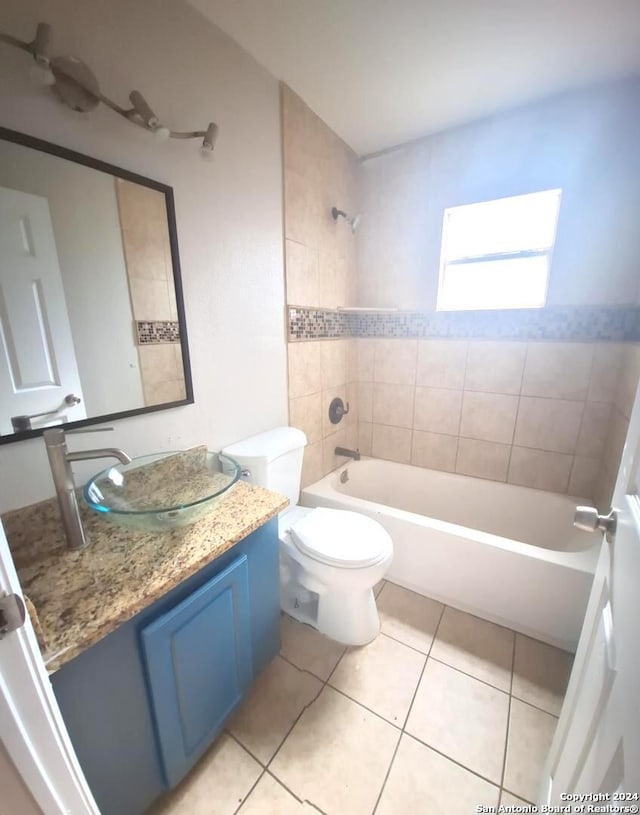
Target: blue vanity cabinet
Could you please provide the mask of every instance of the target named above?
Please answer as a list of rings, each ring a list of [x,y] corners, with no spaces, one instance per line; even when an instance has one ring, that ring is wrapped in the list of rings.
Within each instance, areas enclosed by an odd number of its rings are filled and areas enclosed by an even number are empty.
[[[168,786],[173,787],[204,752],[251,684],[252,667],[247,556],[241,555],[219,574],[215,576],[175,607],[142,629],[141,638],[164,773]]]
[[[51,675],[51,682],[76,753],[102,815],[142,815],[162,792],[175,785],[216,737],[255,679],[279,651],[279,575],[277,518],[274,518],[94,645]]]

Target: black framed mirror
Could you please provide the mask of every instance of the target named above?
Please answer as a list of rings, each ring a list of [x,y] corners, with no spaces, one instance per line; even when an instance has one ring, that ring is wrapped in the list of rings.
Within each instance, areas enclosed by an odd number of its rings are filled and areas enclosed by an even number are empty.
[[[0,128],[0,445],[40,435],[46,427],[62,424],[79,427],[193,403],[193,395],[172,188],[96,159],[20,133]]]

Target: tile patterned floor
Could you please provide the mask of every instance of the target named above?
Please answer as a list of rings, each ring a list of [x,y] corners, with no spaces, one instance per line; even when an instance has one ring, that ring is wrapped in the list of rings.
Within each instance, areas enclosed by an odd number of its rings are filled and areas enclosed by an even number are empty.
[[[386,815],[472,815],[478,805],[521,804],[534,801],[538,781],[556,724],[571,667],[572,657],[562,651],[383,581],[376,589],[382,634],[365,648],[345,648],[321,636],[314,629],[282,616],[282,651],[255,684],[250,695],[222,735],[183,782],[149,811],[155,815]]]

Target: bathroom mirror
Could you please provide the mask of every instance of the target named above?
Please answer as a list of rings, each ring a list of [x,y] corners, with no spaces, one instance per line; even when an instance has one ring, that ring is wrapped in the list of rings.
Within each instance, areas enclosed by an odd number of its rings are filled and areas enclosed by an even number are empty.
[[[0,128],[0,444],[40,435],[45,427],[62,423],[79,426],[192,403],[193,398],[178,253],[172,188],[47,142]]]

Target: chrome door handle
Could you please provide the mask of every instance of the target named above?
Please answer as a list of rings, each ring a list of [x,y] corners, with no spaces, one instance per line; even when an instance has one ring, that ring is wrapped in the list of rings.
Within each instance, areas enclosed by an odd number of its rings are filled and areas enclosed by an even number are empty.
[[[613,509],[606,515],[599,514],[595,507],[585,506],[579,506],[576,508],[573,525],[577,528],[589,532],[601,531],[605,533],[608,539],[612,539],[615,535],[617,523],[617,511]]]
[[[82,402],[81,398],[73,394],[67,394],[60,405],[53,409],[33,414],[15,416],[11,418],[12,425],[15,432],[20,432],[32,429],[31,420],[33,419],[56,414],[68,407],[74,406]]]

